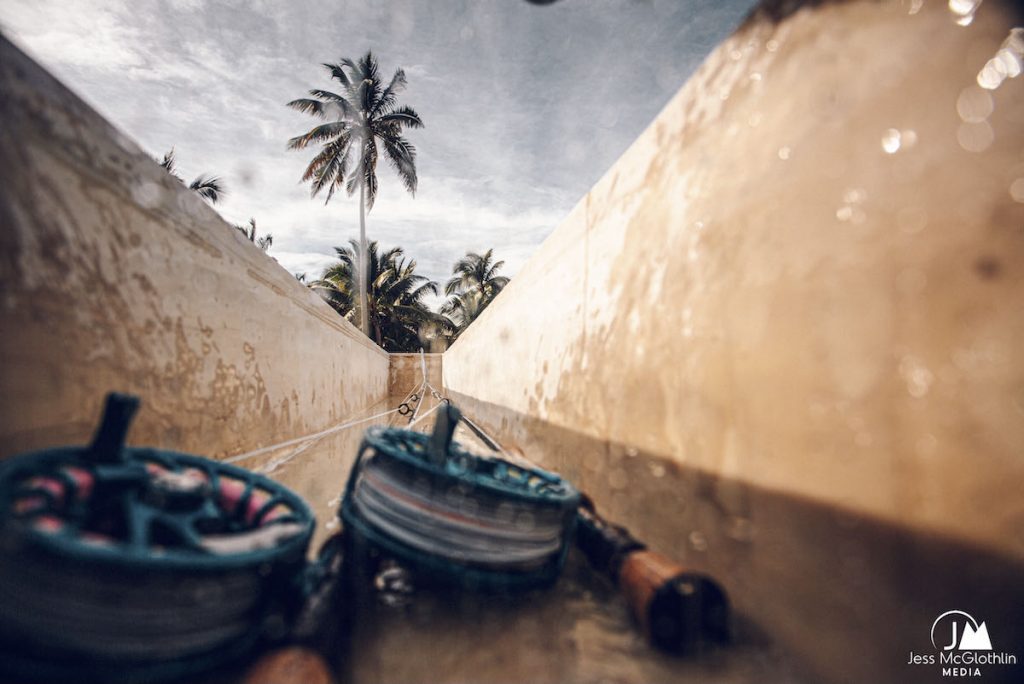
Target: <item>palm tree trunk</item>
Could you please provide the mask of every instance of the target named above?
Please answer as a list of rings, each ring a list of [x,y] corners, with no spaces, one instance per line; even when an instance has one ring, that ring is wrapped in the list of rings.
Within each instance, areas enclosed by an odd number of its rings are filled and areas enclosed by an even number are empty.
[[[359,290],[360,312],[360,327],[364,335],[370,338],[370,332],[368,320],[368,308],[367,285],[368,272],[367,261],[368,248],[366,236],[365,219],[365,190],[362,176],[361,175],[359,184],[360,190],[360,244],[359,267]]]

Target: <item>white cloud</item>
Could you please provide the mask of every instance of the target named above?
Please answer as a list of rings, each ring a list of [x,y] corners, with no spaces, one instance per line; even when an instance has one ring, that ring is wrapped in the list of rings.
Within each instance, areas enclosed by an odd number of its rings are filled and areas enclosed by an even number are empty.
[[[379,201],[368,218],[368,235],[386,245],[402,245],[426,275],[443,282],[452,263],[467,251],[493,248],[512,274],[658,111],[708,51],[744,14],[753,0],[736,0],[710,5],[692,0],[562,2],[546,8],[507,0],[368,3],[345,0],[243,3],[143,0],[7,0],[0,5],[0,26],[39,60],[156,157],[174,146],[181,173],[189,179],[204,171],[222,176],[229,194],[217,210],[233,224],[256,217],[259,232],[275,235],[271,253],[287,269],[314,277],[332,260],[332,247],[358,235],[358,202],[341,194],[326,206],[297,181],[313,151],[288,152],[284,143],[316,122],[283,104],[329,82],[319,63],[375,49],[385,77],[402,64],[410,83],[401,100],[419,110],[427,126],[408,135],[419,150],[419,188],[415,198],[407,196],[390,169],[382,168]]]

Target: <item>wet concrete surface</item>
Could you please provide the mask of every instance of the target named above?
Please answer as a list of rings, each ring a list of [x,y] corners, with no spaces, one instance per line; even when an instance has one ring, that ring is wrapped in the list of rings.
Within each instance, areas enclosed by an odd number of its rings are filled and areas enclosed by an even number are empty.
[[[986,681],[1024,682],[1020,645],[1024,643],[1024,565],[1020,559],[983,543],[965,541],[916,528],[907,521],[892,522],[860,514],[851,509],[757,486],[742,479],[701,471],[664,456],[626,445],[608,442],[451,391],[449,397],[504,446],[565,477],[590,496],[604,516],[626,526],[650,548],[717,579],[727,591],[736,613],[738,643],[727,651],[741,678],[744,662],[759,662],[758,681],[871,682],[942,682],[940,666],[908,666],[909,653],[934,654],[929,632],[935,618],[947,610],[961,609],[988,623],[994,652],[1016,653],[1018,665],[981,667]],[[678,662],[670,671],[670,681],[688,681],[691,663]],[[665,681],[637,662],[638,680]],[[746,648],[753,648],[759,655],[748,659]]]
[[[380,592],[374,588],[374,575],[389,560],[373,553],[346,557],[355,579],[339,609],[344,628],[325,647],[342,682],[727,682],[942,682],[941,667],[907,665],[909,653],[932,653],[928,626],[944,611],[959,607],[988,622],[995,651],[1013,652],[1024,640],[1024,570],[1019,561],[981,545],[973,546],[736,481],[687,470],[676,462],[626,446],[605,443],[468,397],[452,394],[452,400],[516,459],[522,457],[564,476],[592,497],[603,516],[625,525],[653,549],[720,581],[733,603],[733,643],[686,658],[663,655],[647,645],[612,582],[591,569],[574,548],[555,587],[512,595],[485,594],[426,586],[410,573],[411,594]],[[363,421],[325,436],[237,462],[289,485],[312,505],[319,524],[311,551],[340,528],[336,511],[364,429],[373,424],[405,427],[410,419],[396,414],[373,418],[397,406],[402,397],[393,397],[349,421]],[[1020,682],[1021,666],[984,666],[985,681]],[[427,392],[415,428],[430,430],[437,401]],[[482,453],[489,451],[471,431],[460,426],[455,439]]]
[[[474,421],[506,448],[511,459],[524,458],[564,476],[589,495],[606,518],[624,525],[654,550],[715,578],[726,589],[733,607],[733,642],[686,657],[667,656],[650,647],[629,614],[626,603],[609,580],[592,569],[574,548],[554,587],[517,594],[489,594],[431,586],[411,572],[404,575],[412,590],[380,591],[375,585],[381,569],[392,567],[386,557],[366,549],[345,556],[351,579],[315,645],[328,657],[340,683],[437,682],[441,683],[654,682],[940,682],[942,668],[907,665],[909,653],[933,653],[928,627],[944,610],[961,609],[987,623],[995,652],[1019,653],[1024,639],[1024,566],[984,545],[969,545],[736,481],[688,470],[677,462],[627,446],[606,443],[453,392],[451,399]],[[342,530],[336,512],[363,433],[371,425],[409,426],[410,418],[394,411],[404,397],[392,397],[326,432],[227,460],[278,480],[308,501],[318,519],[310,557],[332,535]],[[985,682],[1021,682],[1021,666],[983,666]],[[430,430],[438,402],[428,391],[416,415],[415,429]],[[247,662],[191,682],[241,681]],[[488,450],[468,429],[460,426],[455,439],[479,452]]]
[[[650,647],[630,616],[627,605],[610,581],[592,570],[574,548],[558,581],[552,588],[514,594],[486,594],[427,586],[411,574],[412,594],[379,593],[373,586],[374,574],[388,559],[374,555],[346,558],[346,562],[356,564],[354,585],[342,603],[344,630],[327,649],[343,682],[634,682],[705,681],[728,682],[804,682],[783,653],[741,614],[734,619],[735,643],[687,658],[664,655]],[[337,507],[363,433],[369,425],[407,426],[411,417],[396,414],[365,420],[396,407],[403,397],[398,395],[352,418],[365,421],[331,434],[239,460],[236,464],[271,476],[303,496],[314,510],[318,522],[311,553],[340,528]],[[427,392],[414,429],[431,430],[438,402]],[[469,430],[461,425],[454,438],[473,449],[487,454],[487,447]]]

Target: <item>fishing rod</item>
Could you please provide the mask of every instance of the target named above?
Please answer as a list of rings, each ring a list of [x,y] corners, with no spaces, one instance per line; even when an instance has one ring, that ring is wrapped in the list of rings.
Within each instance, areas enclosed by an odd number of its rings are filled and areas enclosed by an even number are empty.
[[[627,602],[631,613],[653,645],[664,651],[680,654],[691,653],[705,644],[726,643],[730,637],[729,603],[725,592],[717,582],[705,574],[688,570],[669,558],[650,549],[625,528],[606,519],[599,514],[592,499],[583,493],[577,511],[576,544],[593,567],[607,577],[617,586]],[[489,449],[502,454],[509,454],[500,444],[469,418],[463,415],[461,420]]]
[[[529,461],[510,452],[426,382],[418,389],[424,397],[429,390],[438,404],[410,425],[435,412],[439,413],[432,434],[374,428],[367,432],[349,478],[339,515],[345,522],[345,544],[355,561],[353,537],[372,543],[429,578],[477,589],[507,589],[550,584],[560,571],[574,525],[575,543],[593,567],[617,585],[635,619],[653,646],[670,653],[692,653],[706,643],[722,643],[729,639],[729,607],[724,591],[710,576],[690,571],[650,549],[626,529],[600,516],[590,498],[541,468],[515,470],[514,461]],[[265,655],[251,669],[243,684],[281,684],[287,682],[333,683],[322,655],[300,644]],[[488,484],[504,486],[532,481],[534,489],[553,486],[564,495],[556,515],[543,521],[535,514],[544,507],[512,509],[508,498],[496,498],[478,479],[499,475]],[[487,448],[508,460],[480,459],[462,450],[452,438],[458,424],[466,426]],[[517,515],[531,515],[526,537],[515,533]],[[502,508],[503,516],[481,514],[481,508],[493,513]],[[518,494],[530,493],[530,488],[520,488]]]
[[[246,674],[245,684],[296,682],[333,683],[329,657],[344,640],[350,587],[351,549],[358,537],[427,576],[468,588],[511,590],[552,584],[560,573],[573,538],[593,566],[614,580],[655,646],[683,653],[706,641],[720,641],[728,637],[728,605],[721,588],[707,576],[689,572],[649,550],[626,530],[598,516],[592,501],[556,474],[509,459],[476,455],[452,440],[461,422],[495,453],[512,455],[424,380],[395,412],[417,422],[438,411],[433,434],[377,426],[366,431],[338,512],[345,529],[327,540],[312,564],[305,559],[314,523],[308,504],[282,485],[244,469],[189,454],[124,445],[138,399],[111,394],[93,443],[14,456],[0,467],[0,671],[22,679],[164,681],[237,666],[261,651],[265,652]],[[439,403],[419,416],[427,390]]]

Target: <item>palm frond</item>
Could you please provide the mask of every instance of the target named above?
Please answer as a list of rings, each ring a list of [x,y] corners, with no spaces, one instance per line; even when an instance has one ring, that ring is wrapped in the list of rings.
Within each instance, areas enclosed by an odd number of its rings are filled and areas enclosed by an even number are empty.
[[[396,125],[400,127],[423,128],[424,125],[419,115],[410,107],[406,106],[402,106],[389,113],[379,117],[377,120],[381,125]]]
[[[183,182],[182,178],[177,174],[174,148],[172,147],[170,151],[167,152],[159,163],[165,170],[179,181]]]
[[[391,111],[394,107],[397,101],[397,94],[404,90],[407,84],[407,80],[406,75],[403,69],[399,68],[395,72],[390,83],[380,96],[373,113],[378,114],[385,114]]]
[[[221,179],[215,176],[208,176],[205,174],[201,174],[190,183],[189,188],[197,193],[205,199],[212,203],[216,203],[226,195]]]
[[[350,131],[351,126],[348,122],[342,121],[334,121],[314,127],[302,135],[294,137],[289,140],[287,145],[288,149],[303,149],[313,142],[328,140],[336,138]]]
[[[403,183],[404,187],[410,194],[415,195],[418,183],[418,179],[415,162],[416,151],[414,146],[401,136],[393,138],[384,138],[385,152],[390,163]]]
[[[300,98],[286,103],[286,107],[321,118],[325,118],[326,114],[325,109],[325,103],[317,100],[306,98]]]

